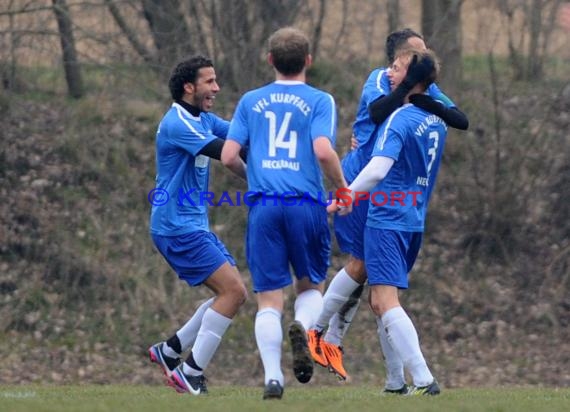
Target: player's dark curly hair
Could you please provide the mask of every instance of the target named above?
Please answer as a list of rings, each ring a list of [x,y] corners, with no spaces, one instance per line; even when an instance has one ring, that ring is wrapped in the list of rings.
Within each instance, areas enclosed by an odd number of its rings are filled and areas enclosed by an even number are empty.
[[[401,30],[395,31],[391,33],[387,36],[385,46],[386,56],[388,60],[388,64],[392,64],[394,60],[396,52],[407,42],[409,38],[415,37],[419,38],[423,40],[423,36],[420,34],[409,28],[406,28]]]
[[[201,55],[196,55],[179,63],[174,69],[169,80],[169,88],[173,100],[180,100],[184,93],[184,85],[187,83],[195,83],[200,69],[204,67],[213,67],[213,63],[211,59]]]

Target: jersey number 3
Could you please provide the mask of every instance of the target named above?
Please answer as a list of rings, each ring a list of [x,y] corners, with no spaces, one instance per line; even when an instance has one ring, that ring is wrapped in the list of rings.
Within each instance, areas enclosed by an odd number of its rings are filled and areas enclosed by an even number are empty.
[[[430,142],[433,138],[433,146],[428,149],[428,156],[430,157],[427,169],[428,176],[430,175],[431,169],[436,158],[438,146],[439,137],[439,133],[437,131],[433,131],[429,133],[429,138]]]
[[[277,149],[287,149],[289,158],[296,158],[297,142],[297,131],[289,131],[289,126],[292,114],[292,112],[286,112],[283,121],[279,126],[277,131],[277,117],[275,113],[270,111],[265,111],[265,116],[269,122],[269,157],[276,157],[277,153]]]

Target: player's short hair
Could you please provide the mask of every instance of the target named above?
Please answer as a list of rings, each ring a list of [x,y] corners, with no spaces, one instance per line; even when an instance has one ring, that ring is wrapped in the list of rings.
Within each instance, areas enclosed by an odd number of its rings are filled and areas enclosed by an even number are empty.
[[[406,28],[393,32],[388,35],[386,39],[385,50],[388,64],[392,64],[394,61],[396,52],[404,46],[407,42],[409,38],[416,37],[424,40],[422,35],[409,28]]]
[[[173,100],[180,100],[184,94],[184,85],[187,83],[195,83],[200,69],[206,67],[213,67],[213,63],[211,59],[201,55],[195,55],[177,64],[173,70],[169,80],[169,88]]]
[[[283,75],[293,75],[301,73],[305,66],[306,58],[309,54],[309,39],[301,30],[291,27],[286,27],[278,30],[270,36],[268,43],[268,50],[272,56],[274,68]]]
[[[415,56],[417,56],[417,64],[421,63],[425,59],[430,59],[433,63],[434,68],[428,77],[424,82],[420,83],[424,90],[427,90],[428,87],[437,80],[440,72],[440,62],[437,56],[433,50],[429,49],[424,50],[420,50],[412,48],[404,48],[397,51],[394,57],[394,60],[401,58],[406,58],[410,63]]]

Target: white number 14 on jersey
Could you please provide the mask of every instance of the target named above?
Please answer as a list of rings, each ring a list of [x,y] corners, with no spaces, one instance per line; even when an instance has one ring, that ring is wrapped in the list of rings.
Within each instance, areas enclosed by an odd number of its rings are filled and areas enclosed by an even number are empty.
[[[274,112],[269,111],[265,111],[265,116],[269,121],[269,157],[276,157],[276,149],[287,149],[289,158],[296,158],[297,140],[297,131],[289,131],[289,125],[292,114],[291,112],[286,112],[283,121],[280,125],[278,132],[277,129],[277,118]],[[288,136],[288,141],[284,139]]]

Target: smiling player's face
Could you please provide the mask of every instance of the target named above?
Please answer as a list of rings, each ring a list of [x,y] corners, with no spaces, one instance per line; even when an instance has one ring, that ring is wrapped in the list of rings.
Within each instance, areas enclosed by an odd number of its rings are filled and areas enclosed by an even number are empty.
[[[390,82],[391,89],[392,91],[402,82],[405,77],[407,73],[407,68],[411,59],[404,59],[400,58],[395,60],[388,70],[388,75]],[[403,48],[413,48],[422,51],[427,50],[424,40],[418,37],[413,36],[413,37],[408,38],[406,43]]]
[[[189,100],[189,103],[205,112],[209,112],[213,107],[216,95],[220,90],[219,84],[217,84],[215,71],[213,67],[204,67],[199,69],[196,81],[192,84],[190,83],[186,85],[191,91],[191,96]]]
[[[396,89],[404,79],[407,73],[407,69],[411,58],[408,56],[404,57],[398,57],[393,63],[390,67],[387,74],[389,79],[390,85],[392,91]]]

